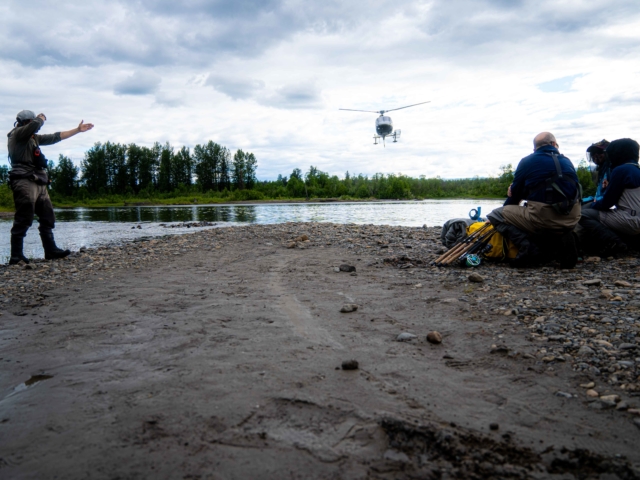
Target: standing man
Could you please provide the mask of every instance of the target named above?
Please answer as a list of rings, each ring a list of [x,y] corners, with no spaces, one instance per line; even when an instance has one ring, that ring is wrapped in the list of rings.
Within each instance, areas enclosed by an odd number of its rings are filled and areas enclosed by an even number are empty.
[[[516,245],[520,251],[514,262],[514,266],[524,266],[533,265],[540,261],[540,250],[530,237],[534,235],[552,240],[562,268],[573,268],[577,261],[577,250],[572,231],[579,220],[581,211],[580,200],[582,193],[578,178],[574,167],[570,160],[558,151],[559,146],[554,136],[548,132],[542,132],[534,138],[534,153],[521,160],[514,174],[514,179],[507,192],[508,197],[503,207],[494,210],[486,216],[496,230]]]
[[[33,221],[34,215],[38,215],[40,234],[45,253],[45,259],[55,259],[67,257],[72,252],[56,247],[52,230],[55,225],[55,217],[47,189],[49,181],[46,170],[47,161],[40,149],[40,145],[49,145],[57,143],[78,133],[85,132],[93,128],[93,124],[84,124],[82,120],[77,128],[68,131],[42,135],[37,134],[47,118],[42,113],[37,116],[31,111],[23,110],[17,115],[13,130],[8,133],[8,151],[12,169],[9,174],[9,182],[13,193],[15,208],[14,224],[11,230],[11,255],[9,264],[14,265],[20,261],[29,262],[23,253],[23,240]]]

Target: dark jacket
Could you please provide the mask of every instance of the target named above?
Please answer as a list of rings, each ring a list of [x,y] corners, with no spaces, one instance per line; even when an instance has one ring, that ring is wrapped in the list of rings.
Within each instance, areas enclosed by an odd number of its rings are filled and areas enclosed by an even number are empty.
[[[640,169],[637,162],[632,162],[615,167],[612,171],[609,184],[602,199],[595,202],[590,207],[603,211],[609,210],[612,206],[617,205],[620,198],[625,189],[632,189],[640,187]]]
[[[558,152],[554,146],[543,146],[530,155],[522,159],[516,169],[511,187],[512,196],[508,197],[504,205],[517,205],[523,200],[528,200],[546,203],[544,187],[545,181],[556,173],[556,168],[551,153],[557,153],[563,176],[572,179],[575,183],[565,180],[559,180],[557,183],[566,196],[571,200],[575,197],[577,189],[578,179],[574,166],[568,158]],[[561,202],[567,199],[558,192],[554,192],[551,203]]]
[[[36,118],[26,125],[14,128],[8,135],[8,150],[13,174],[18,175],[29,175],[36,171],[43,171],[36,167],[34,151],[40,145],[49,145],[61,142],[60,131],[53,134],[38,135],[37,133],[44,123],[40,118]]]

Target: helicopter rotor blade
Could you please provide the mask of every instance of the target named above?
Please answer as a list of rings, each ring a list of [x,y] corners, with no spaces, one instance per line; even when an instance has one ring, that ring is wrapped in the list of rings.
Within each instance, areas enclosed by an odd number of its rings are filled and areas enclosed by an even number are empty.
[[[411,107],[428,103],[430,103],[430,101],[426,101],[428,102],[423,102],[416,104],[411,105],[397,108],[388,110],[385,110],[385,113],[388,112],[394,111]]]
[[[352,111],[361,112],[374,113],[378,114],[381,112],[375,111],[358,110],[352,109],[347,109],[341,108],[338,110]]]

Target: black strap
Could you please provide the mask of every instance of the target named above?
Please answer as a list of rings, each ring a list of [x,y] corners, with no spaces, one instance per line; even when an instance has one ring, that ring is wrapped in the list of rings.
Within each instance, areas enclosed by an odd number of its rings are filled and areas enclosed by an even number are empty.
[[[571,211],[573,207],[579,200],[582,196],[582,188],[580,183],[569,177],[565,178],[562,173],[561,166],[556,153],[552,152],[547,152],[553,159],[556,170],[555,174],[540,184],[537,188],[530,190],[530,194],[544,190],[545,194],[545,203],[552,205],[557,212],[563,215],[568,215]],[[569,199],[558,184],[558,179],[572,183],[576,188],[576,194],[573,199]],[[560,194],[565,199],[560,202],[554,202],[553,198],[554,191]]]

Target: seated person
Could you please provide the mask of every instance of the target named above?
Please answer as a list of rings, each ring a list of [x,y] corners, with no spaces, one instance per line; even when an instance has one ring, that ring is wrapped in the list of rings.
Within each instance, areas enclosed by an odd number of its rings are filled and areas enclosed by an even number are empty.
[[[575,169],[570,160],[558,152],[558,144],[552,133],[544,132],[537,135],[534,140],[534,153],[522,159],[516,169],[513,182],[508,191],[508,197],[503,207],[494,210],[486,216],[496,230],[516,245],[519,251],[518,255],[512,263],[515,267],[535,265],[540,262],[542,258],[539,246],[531,237],[535,236],[553,249],[563,268],[573,268],[577,260],[577,249],[572,232],[580,217],[580,207],[581,189]],[[524,205],[519,205],[523,200],[527,200]]]
[[[596,186],[596,191],[594,200],[598,200],[602,199],[610,178],[610,172],[611,170],[610,163],[605,153],[606,147],[611,143],[604,139],[587,147],[587,157],[590,165],[594,183]]]
[[[638,164],[639,152],[639,146],[637,142],[631,139],[626,138],[613,141],[606,149],[606,154],[611,166],[611,177],[603,198],[583,208],[580,224],[583,230],[581,235],[585,251],[605,256],[623,253],[629,248],[624,240],[637,240],[640,233],[640,168]]]

